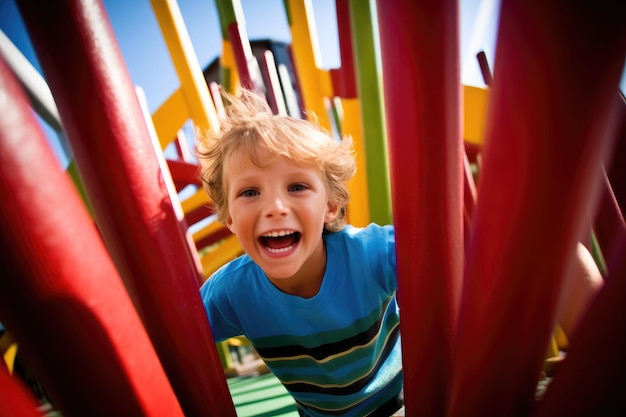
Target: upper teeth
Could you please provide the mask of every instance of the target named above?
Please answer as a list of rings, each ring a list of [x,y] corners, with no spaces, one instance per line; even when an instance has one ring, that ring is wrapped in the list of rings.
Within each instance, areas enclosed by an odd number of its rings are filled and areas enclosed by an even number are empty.
[[[263,237],[279,237],[288,235],[293,233],[292,231],[282,230],[280,231],[275,231],[269,232],[263,235]]]

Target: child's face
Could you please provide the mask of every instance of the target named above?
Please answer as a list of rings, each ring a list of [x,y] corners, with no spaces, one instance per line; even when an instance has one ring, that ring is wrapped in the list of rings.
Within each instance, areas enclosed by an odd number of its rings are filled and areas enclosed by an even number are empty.
[[[227,221],[228,228],[236,235],[244,250],[264,271],[271,280],[282,280],[310,273],[311,269],[321,269],[322,274],[325,267],[325,254],[322,239],[322,232],[325,223],[331,221],[338,213],[337,205],[329,202],[325,183],[320,172],[311,166],[297,164],[282,156],[277,157],[268,165],[261,168],[252,163],[248,154],[242,151],[236,151],[225,160],[224,175],[226,180],[228,205],[230,217]],[[259,149],[258,154],[262,160],[271,161],[272,156],[267,150]]]

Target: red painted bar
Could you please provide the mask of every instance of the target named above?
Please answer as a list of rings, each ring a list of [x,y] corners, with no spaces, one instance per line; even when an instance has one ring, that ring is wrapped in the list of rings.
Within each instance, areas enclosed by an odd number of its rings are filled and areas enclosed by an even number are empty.
[[[486,130],[486,137],[472,240],[466,265],[451,394],[449,416],[524,416],[529,414],[539,375],[554,325],[556,304],[564,275],[574,259],[577,241],[589,235],[589,221],[600,193],[602,165],[617,133],[618,117],[615,95],[623,68],[626,49],[626,30],[618,2],[597,2],[591,10],[565,1],[542,1],[510,0],[502,3],[493,81]]]
[[[228,25],[228,32],[239,75],[241,86],[246,89],[257,91],[262,91],[263,86],[258,83],[263,81],[258,79],[261,76],[256,58],[252,54],[251,48],[245,27],[246,26],[235,22]],[[258,78],[255,79],[255,74]]]
[[[485,85],[491,86],[493,82],[493,78],[489,63],[487,59],[486,55],[484,51],[480,51],[476,56],[481,72]]]
[[[391,171],[393,216],[396,234],[399,288],[398,293],[402,318],[403,369],[407,416],[439,416],[445,412],[450,375],[453,333],[461,284],[463,261],[463,165],[460,114],[461,94],[458,35],[458,6],[456,1],[378,1],[378,6],[387,128]]]
[[[185,221],[188,226],[190,226],[202,220],[204,220],[211,215],[214,214],[214,210],[208,205],[204,205],[197,208],[186,213],[185,214]]]
[[[621,91],[618,95],[618,99],[621,104],[621,120],[618,137],[615,145],[613,149],[610,163],[606,162],[608,167],[607,172],[612,189],[623,216],[626,216],[626,163],[623,162],[626,161],[626,98],[624,95],[626,92]]]
[[[232,236],[232,232],[228,231],[230,230],[225,227],[223,227],[199,240],[196,244],[198,249],[202,249],[214,244],[227,237]]]
[[[464,202],[463,209],[464,246],[466,252],[471,239],[472,219],[476,204],[477,190],[474,178],[468,157],[466,152],[464,150],[463,157],[463,170],[464,176],[463,184],[464,182],[463,197]]]
[[[135,303],[186,416],[234,416],[235,412],[198,289],[201,278],[191,255],[191,250],[179,224],[183,217],[171,203],[137,97],[102,3],[96,0],[58,0],[43,2],[32,0],[18,0],[18,5],[60,112],[97,223],[113,259]]]
[[[226,117],[225,114],[224,104],[223,103],[220,90],[220,85],[215,82],[209,82],[209,89],[214,106],[215,106],[218,117],[220,120]]]
[[[265,96],[273,114],[287,114],[287,110],[282,93],[278,71],[274,57],[274,55],[271,50],[266,49],[261,57],[261,61],[259,65],[262,75],[265,81]]]
[[[8,372],[3,362],[0,366],[0,392],[2,392],[2,410],[0,414],[3,417],[43,417],[43,414],[37,410],[38,404],[36,400],[26,386],[16,377],[12,377]]]
[[[3,272],[0,281],[0,319],[17,341],[20,354],[34,372],[54,407],[65,416],[183,416],[181,409],[144,327],[88,213],[69,178],[59,165],[27,103],[27,99],[5,63],[0,60],[0,215],[0,268]],[[10,401],[18,401],[2,382],[2,415],[6,415]]]
[[[470,163],[478,163],[478,157],[482,149],[482,145],[478,145],[467,142],[464,142],[464,144],[465,152]]]
[[[173,181],[178,191],[191,184],[201,186],[200,175],[200,166],[196,163],[192,163],[181,160],[170,160],[166,160],[166,161],[172,177]]]
[[[626,232],[626,224],[623,216],[614,194],[606,172],[604,172],[602,192],[594,224],[594,231],[600,248],[604,256],[610,253],[620,233]]]
[[[626,344],[626,305],[624,301],[626,297],[626,232],[622,230],[608,261],[609,275],[603,288],[591,305],[587,314],[570,343],[567,358],[557,372],[533,416],[540,417],[568,416],[573,417],[602,416],[623,416],[626,411],[626,376],[623,372],[626,368],[626,356],[623,349]]]
[[[335,95],[342,98],[357,98],[357,89],[355,76],[350,17],[349,0],[336,0],[336,12],[338,31],[338,37],[341,67],[330,71],[331,78]]]

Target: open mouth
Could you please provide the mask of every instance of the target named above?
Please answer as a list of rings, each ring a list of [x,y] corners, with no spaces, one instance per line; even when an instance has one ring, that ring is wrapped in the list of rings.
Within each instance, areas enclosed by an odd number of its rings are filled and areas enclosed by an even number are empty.
[[[298,243],[302,236],[301,232],[291,231],[274,231],[263,235],[259,238],[259,242],[270,252],[276,254],[286,252],[290,250]]]

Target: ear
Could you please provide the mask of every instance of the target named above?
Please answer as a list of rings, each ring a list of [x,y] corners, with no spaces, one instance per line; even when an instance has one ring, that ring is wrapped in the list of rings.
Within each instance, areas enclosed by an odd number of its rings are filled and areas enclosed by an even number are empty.
[[[230,217],[226,220],[225,225],[232,233],[234,233],[233,228],[233,222],[231,217]]]
[[[339,205],[337,202],[333,201],[328,201],[327,206],[324,222],[324,223],[328,223],[332,221],[338,216],[339,212]]]

